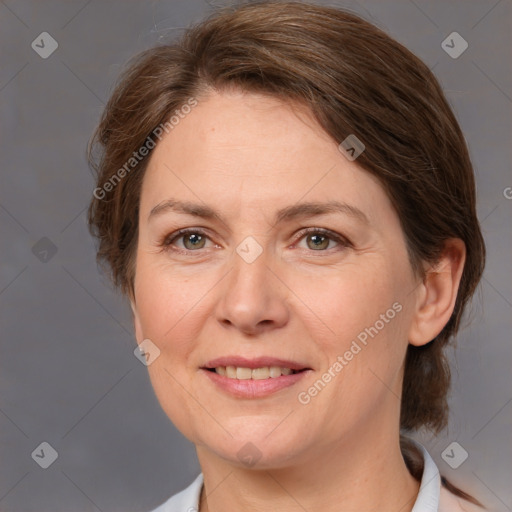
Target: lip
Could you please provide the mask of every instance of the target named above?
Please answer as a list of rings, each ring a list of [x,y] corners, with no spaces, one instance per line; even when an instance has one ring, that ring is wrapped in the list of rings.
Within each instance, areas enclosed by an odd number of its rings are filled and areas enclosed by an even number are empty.
[[[223,357],[217,358],[206,363],[202,368],[205,369],[210,369],[223,366],[230,366],[243,367],[253,369],[257,368],[275,366],[287,368],[294,370],[308,370],[312,369],[308,365],[299,363],[299,362],[265,356],[249,359],[239,356],[227,356]]]
[[[201,367],[200,372],[206,376],[211,382],[223,391],[238,398],[254,399],[263,398],[295,384],[301,380],[313,370],[310,369],[305,370],[298,373],[287,375],[282,375],[279,377],[259,380],[245,379],[241,380],[229,378],[208,370]],[[272,366],[280,366],[277,364],[272,364]],[[217,364],[217,366],[223,366],[223,364]]]
[[[257,357],[250,359],[240,356],[226,356],[217,358],[207,362],[200,370],[214,385],[230,395],[239,398],[263,398],[295,384],[301,380],[313,370],[305,364],[289,360],[266,356]],[[220,366],[237,366],[243,368],[260,368],[264,366],[278,366],[282,368],[289,368],[292,370],[303,370],[298,373],[272,378],[258,380],[246,379],[231,379],[210,370]]]

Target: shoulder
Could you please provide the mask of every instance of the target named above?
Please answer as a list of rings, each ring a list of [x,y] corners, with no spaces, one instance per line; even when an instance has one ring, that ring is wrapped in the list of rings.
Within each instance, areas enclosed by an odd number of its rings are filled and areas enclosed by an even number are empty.
[[[441,487],[439,499],[439,512],[483,512],[485,510],[472,503],[456,496],[449,491],[445,488]]]
[[[203,481],[202,472],[187,488],[172,496],[166,501],[149,512],[197,512],[198,508],[200,494],[202,489]]]

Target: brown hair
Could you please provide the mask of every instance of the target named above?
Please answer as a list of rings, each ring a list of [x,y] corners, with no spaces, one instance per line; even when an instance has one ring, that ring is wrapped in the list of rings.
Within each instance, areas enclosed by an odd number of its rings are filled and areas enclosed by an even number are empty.
[[[187,30],[179,41],[152,48],[136,56],[122,76],[105,109],[89,148],[90,164],[97,172],[97,188],[89,208],[90,231],[99,239],[98,261],[109,266],[114,283],[132,296],[138,227],[138,209],[141,184],[150,154],[136,163],[135,170],[127,170],[114,186],[107,186],[126,163],[151,137],[155,128],[164,123],[192,97],[199,98],[211,89],[236,88],[270,95],[307,107],[330,136],[339,143],[353,133],[367,147],[357,160],[359,166],[377,177],[389,195],[401,220],[413,269],[421,276],[421,262],[436,263],[447,238],[461,238],[466,246],[466,260],[453,314],[441,333],[426,346],[408,346],[405,363],[400,424],[405,431],[426,427],[437,433],[447,425],[447,395],[450,385],[450,372],[443,349],[458,329],[465,306],[472,295],[482,274],[485,260],[485,247],[477,218],[474,175],[464,137],[438,82],[427,66],[412,53],[375,26],[355,15],[340,9],[298,2],[269,1],[252,3],[222,10]],[[414,466],[414,449],[402,438],[402,451],[410,469]],[[460,490],[458,496],[469,497]]]

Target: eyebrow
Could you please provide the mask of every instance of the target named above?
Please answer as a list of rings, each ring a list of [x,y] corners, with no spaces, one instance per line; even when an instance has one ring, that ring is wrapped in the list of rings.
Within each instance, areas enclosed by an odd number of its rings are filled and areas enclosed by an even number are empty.
[[[338,213],[347,215],[368,225],[370,224],[367,216],[361,210],[354,206],[337,201],[330,201],[326,202],[306,202],[288,206],[277,211],[274,220],[274,224],[292,220],[298,218],[312,217],[329,214]],[[148,219],[170,212],[189,215],[206,219],[217,219],[226,225],[225,219],[214,209],[207,205],[172,199],[168,199],[153,207],[149,214]]]

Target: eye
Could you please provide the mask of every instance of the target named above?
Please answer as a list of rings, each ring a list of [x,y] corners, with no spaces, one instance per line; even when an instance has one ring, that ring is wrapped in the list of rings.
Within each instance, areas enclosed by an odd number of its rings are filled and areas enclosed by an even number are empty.
[[[194,229],[182,229],[166,238],[161,245],[166,249],[170,248],[177,240],[183,239],[183,247],[177,247],[176,250],[183,252],[193,252],[199,249],[203,249],[207,240],[209,239],[205,232],[196,228]]]
[[[320,252],[324,252],[329,248],[330,242],[335,241],[340,246],[339,249],[350,246],[350,242],[340,235],[328,230],[321,228],[309,228],[300,233],[299,240],[306,239],[307,248],[313,251]]]
[[[206,241],[210,239],[206,232],[198,228],[186,228],[178,231],[170,235],[163,240],[160,245],[166,250],[172,250],[183,253],[197,252],[201,249],[205,249]],[[306,237],[307,243],[307,249],[316,252],[327,252],[332,241],[338,244],[338,250],[350,246],[350,242],[344,237],[324,228],[308,228],[299,233],[297,240],[299,241]],[[177,240],[182,240],[183,246],[176,246]]]

